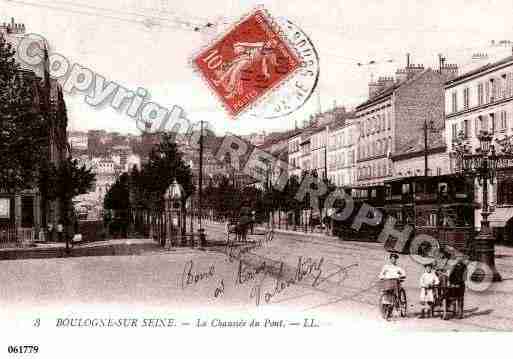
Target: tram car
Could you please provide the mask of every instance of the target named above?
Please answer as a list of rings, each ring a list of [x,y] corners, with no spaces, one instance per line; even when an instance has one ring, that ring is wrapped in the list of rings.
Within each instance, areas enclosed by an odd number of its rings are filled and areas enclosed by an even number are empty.
[[[468,246],[474,234],[474,188],[473,181],[462,176],[450,175],[440,176],[419,176],[396,179],[387,181],[382,186],[354,187],[345,191],[353,197],[354,203],[354,209],[352,215],[344,221],[333,221],[333,234],[345,240],[367,240],[376,241],[383,228],[385,221],[391,217],[395,219],[394,228],[402,231],[408,225],[413,227],[408,241],[402,251],[408,253],[410,240],[417,234],[426,234],[438,239],[441,246],[450,246],[462,252],[470,250]],[[364,202],[382,211],[383,215],[379,224],[373,227],[364,224],[359,231],[354,230],[351,226],[355,217]],[[395,239],[391,237],[385,243],[385,247],[389,250],[395,249]]]
[[[362,224],[359,230],[354,229],[353,225],[356,216],[364,203],[383,213],[384,209],[384,187],[377,185],[378,186],[355,187],[348,187],[344,188],[345,192],[353,199],[353,210],[350,216],[343,221],[333,220],[332,223],[332,228],[333,234],[345,240],[372,241],[376,240],[383,227],[385,218],[383,215],[381,219],[376,225]],[[336,208],[335,207],[335,212],[341,213],[344,209],[344,203]]]

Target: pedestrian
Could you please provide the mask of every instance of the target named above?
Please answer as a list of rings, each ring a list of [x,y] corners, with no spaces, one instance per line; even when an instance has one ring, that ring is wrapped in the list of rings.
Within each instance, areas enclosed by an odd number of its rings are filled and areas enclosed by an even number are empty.
[[[256,213],[253,209],[251,213],[252,214],[251,223],[251,234],[254,234],[254,228],[256,220]]]
[[[420,279],[420,302],[422,306],[421,314],[421,318],[427,317],[427,313],[431,313],[433,308],[434,302],[434,296],[435,286],[439,284],[439,279],[437,275],[433,271],[432,265],[429,263],[425,265],[425,270]]]

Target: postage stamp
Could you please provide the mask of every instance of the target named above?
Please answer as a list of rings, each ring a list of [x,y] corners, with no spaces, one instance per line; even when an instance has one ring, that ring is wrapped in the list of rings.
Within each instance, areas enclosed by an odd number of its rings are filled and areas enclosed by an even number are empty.
[[[267,11],[260,8],[241,20],[226,33],[193,57],[192,64],[216,95],[227,111],[232,117],[236,117],[248,109],[253,107],[259,101],[290,78],[300,67],[300,58],[297,52],[290,44],[277,22],[273,21]]]
[[[256,106],[250,111],[250,115],[256,117],[269,119],[283,117],[288,115],[300,109],[311,97],[317,87],[320,73],[320,62],[317,50],[309,37],[300,27],[284,17],[277,17],[276,21],[283,30],[285,35],[299,55],[300,59],[300,70],[295,72],[283,85],[273,91],[272,95],[268,96],[264,101]]]

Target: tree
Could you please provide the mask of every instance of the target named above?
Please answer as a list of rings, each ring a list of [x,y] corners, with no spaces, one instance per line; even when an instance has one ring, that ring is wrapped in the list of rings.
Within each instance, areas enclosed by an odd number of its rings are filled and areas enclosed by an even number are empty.
[[[46,195],[49,200],[54,200],[59,199],[61,218],[63,223],[69,231],[72,223],[72,200],[75,196],[86,193],[90,190],[95,180],[95,174],[83,164],[80,168],[77,159],[73,160],[69,158],[64,161],[60,162],[58,166],[51,164],[43,170],[45,177],[42,182],[48,186],[46,189]]]
[[[173,140],[173,136],[167,134],[163,134],[160,143],[152,149],[149,156],[149,160],[139,171],[135,166],[131,172],[122,174],[108,192],[104,201],[104,207],[107,209],[113,209],[118,211],[128,211],[132,207],[137,207],[145,209],[164,209],[164,194],[175,178],[182,187],[184,191],[184,195],[182,201],[182,206],[185,207],[186,200],[194,191],[194,186],[192,180],[192,173],[190,168],[183,159],[182,153],[178,151],[177,145]]]
[[[283,198],[282,202],[286,211],[292,211],[294,219],[293,221],[296,226],[300,221],[300,214],[301,204],[296,198],[296,196],[300,187],[299,176],[293,175],[288,178],[287,184],[283,190]]]
[[[32,187],[37,183],[38,173],[44,162],[46,151],[46,129],[45,121],[37,106],[37,82],[39,81],[33,72],[23,71],[15,61],[15,52],[10,44],[0,35],[0,182],[4,190],[16,191]]]
[[[149,157],[149,161],[142,167],[141,180],[139,184],[147,193],[153,193],[156,200],[162,202],[164,193],[171,184],[174,179],[181,185],[184,191],[184,195],[182,199],[182,205],[185,206],[186,199],[194,192],[195,188],[192,179],[192,172],[190,166],[187,165],[183,159],[183,154],[179,152],[173,136],[170,134],[163,134],[160,143],[151,150]]]
[[[115,183],[111,186],[109,190],[106,194],[104,200],[104,208],[107,209],[120,211],[124,210],[128,210],[129,206],[129,173],[123,173],[117,179]]]
[[[86,193],[90,190],[95,180],[95,174],[83,164],[80,168],[78,160],[69,158],[64,161],[59,163],[58,167],[54,165],[50,165],[50,175],[48,180],[49,186],[48,195],[51,200],[59,198],[70,202],[75,196]]]

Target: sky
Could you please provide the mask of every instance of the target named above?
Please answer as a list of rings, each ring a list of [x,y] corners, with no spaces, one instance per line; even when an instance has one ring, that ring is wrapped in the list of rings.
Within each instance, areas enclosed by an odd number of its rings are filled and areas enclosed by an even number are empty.
[[[0,22],[8,22],[12,16],[18,22],[25,23],[27,32],[42,34],[50,43],[51,51],[63,54],[74,63],[78,63],[129,89],[146,88],[151,96],[151,100],[171,109],[175,105],[182,107],[192,121],[207,120],[218,133],[230,132],[238,134],[293,129],[296,123],[300,124],[312,114],[339,106],[353,108],[366,99],[368,91],[367,85],[371,77],[392,76],[397,68],[405,67],[406,53],[410,53],[412,63],[434,68],[438,66],[438,53],[444,54],[448,63],[458,63],[465,71],[476,65],[471,62],[472,53],[485,52],[498,57],[511,54],[511,49],[491,47],[491,40],[499,41],[513,39],[513,28],[510,23],[511,4],[506,1],[457,0],[453,1],[405,1],[401,0],[335,1],[324,0],[308,1],[243,1],[227,0],[182,2],[169,0],[40,0],[0,0]],[[272,16],[289,18],[310,37],[320,56],[320,80],[316,92],[300,111],[277,119],[261,119],[248,116],[232,119],[228,117],[206,85],[193,71],[189,64],[189,58],[210,40],[212,33],[192,30],[209,22],[218,24],[216,31],[220,33],[230,24],[249,12],[258,4],[263,4]],[[138,133],[133,119],[110,108],[93,108],[86,104],[82,93],[66,94],[70,130],[104,129],[124,133]]]

